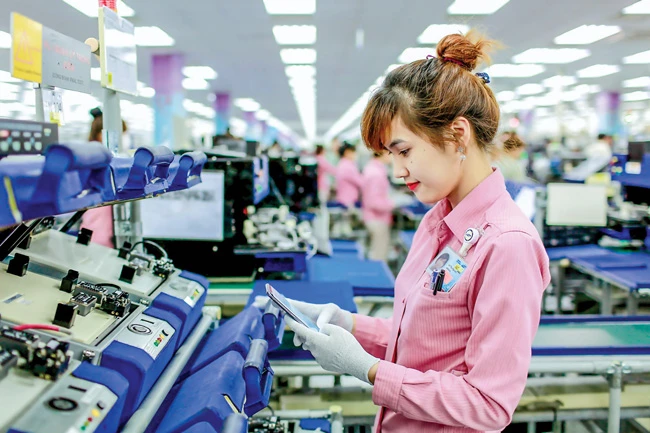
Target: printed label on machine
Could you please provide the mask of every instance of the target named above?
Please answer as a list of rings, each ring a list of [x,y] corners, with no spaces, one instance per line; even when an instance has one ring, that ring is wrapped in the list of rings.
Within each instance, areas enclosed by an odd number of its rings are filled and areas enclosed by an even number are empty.
[[[172,281],[164,292],[174,297],[181,299],[192,308],[196,305],[197,300],[201,298],[205,290],[201,285],[194,281],[181,278],[177,278]]]
[[[142,314],[135,319],[124,329],[120,332],[115,340],[131,346],[139,348],[143,350],[151,356],[155,360],[159,354],[171,338],[175,332],[174,328],[164,321],[144,314]]]
[[[99,425],[116,402],[118,397],[103,385],[94,383],[68,375],[63,378],[51,389],[46,392],[32,408],[15,421],[11,428],[20,431],[27,431],[35,433],[41,433],[57,431],[64,432],[93,432]]]

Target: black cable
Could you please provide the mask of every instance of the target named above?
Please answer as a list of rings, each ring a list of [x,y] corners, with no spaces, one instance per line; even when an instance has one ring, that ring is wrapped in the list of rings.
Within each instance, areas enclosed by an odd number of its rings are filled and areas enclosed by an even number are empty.
[[[121,291],[122,289],[121,287],[115,284],[111,283],[98,283],[100,284],[95,284],[96,286],[103,287],[107,287],[114,288]]]
[[[282,205],[286,205],[286,201],[285,200],[271,176],[269,176],[269,182],[270,188],[276,198],[280,203]]]
[[[275,412],[273,408],[272,408],[270,404],[265,407],[268,408],[271,412],[271,416],[275,417]]]
[[[59,231],[64,233],[68,233],[68,232],[82,217],[85,213],[87,209],[84,209],[76,212],[61,228]]]
[[[168,258],[168,255],[164,248],[158,244],[152,241],[140,241],[136,243],[135,243],[130,250],[129,253],[133,252],[137,246],[141,244],[143,245],[147,245],[155,247],[161,253],[163,258]]]

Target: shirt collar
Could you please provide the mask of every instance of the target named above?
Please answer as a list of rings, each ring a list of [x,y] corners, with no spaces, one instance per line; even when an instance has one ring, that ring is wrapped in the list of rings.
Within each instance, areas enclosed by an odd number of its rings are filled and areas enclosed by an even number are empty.
[[[469,228],[476,228],[485,221],[485,213],[498,198],[507,193],[505,186],[505,181],[503,176],[499,170],[493,169],[493,173],[486,178],[467,195],[456,207],[452,209],[448,199],[444,199],[444,203],[441,203],[443,214],[443,221],[453,233],[455,237],[462,241],[464,236],[465,231]]]

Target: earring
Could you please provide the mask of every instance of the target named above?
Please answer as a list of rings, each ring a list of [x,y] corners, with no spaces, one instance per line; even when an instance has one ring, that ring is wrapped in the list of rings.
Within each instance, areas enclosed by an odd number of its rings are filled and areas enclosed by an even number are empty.
[[[459,146],[457,149],[458,152],[461,153],[460,157],[461,161],[464,161],[466,159],[466,155],[464,154],[464,150],[462,146]]]
[[[462,154],[460,157],[461,161],[464,161],[466,159],[466,155]]]

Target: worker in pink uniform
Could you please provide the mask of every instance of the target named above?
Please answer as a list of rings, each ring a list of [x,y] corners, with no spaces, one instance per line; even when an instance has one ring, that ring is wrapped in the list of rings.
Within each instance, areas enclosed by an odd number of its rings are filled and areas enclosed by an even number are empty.
[[[356,162],[357,154],[354,145],[344,142],[339,149],[340,160],[336,169],[336,200],[342,204],[349,208],[353,208],[360,197],[360,190],[362,186],[363,180],[362,176],[357,166]]]
[[[390,197],[390,183],[388,179],[388,173],[387,166],[390,162],[390,154],[386,152],[377,153],[365,166],[363,172],[362,207],[363,219],[369,234],[370,239],[368,253],[368,259],[387,261],[391,244],[390,234],[393,218],[392,213],[394,204]]]
[[[336,167],[329,162],[325,154],[325,148],[321,145],[317,145],[315,151],[317,163],[317,176],[318,196],[321,204],[326,205],[329,199],[330,189],[330,176],[336,176]]]
[[[443,432],[447,433],[496,432],[506,428],[525,388],[533,339],[538,327],[543,292],[550,280],[548,258],[537,232],[507,193],[501,172],[491,169],[489,151],[499,123],[499,107],[485,74],[472,72],[491,43],[472,34],[445,36],[437,46],[437,57],[431,56],[394,69],[372,95],[362,118],[362,137],[372,150],[392,153],[394,176],[404,179],[419,201],[438,204],[422,219],[407,258],[396,280],[393,316],[389,320],[352,314],[332,304],[322,305],[293,302],[295,306],[319,325],[320,333],[287,319],[296,336],[294,341],[311,352],[317,362],[328,371],[349,374],[374,385],[371,398],[379,408],[375,426],[376,432]]]
[[[104,206],[94,209],[90,209],[83,214],[81,226],[82,227],[93,231],[91,241],[114,249],[114,239],[113,212],[112,206]],[[103,118],[103,114],[99,108],[95,108],[90,112],[93,117],[93,121],[91,127],[88,140],[102,142]],[[123,132],[126,132],[126,125],[123,121]]]

